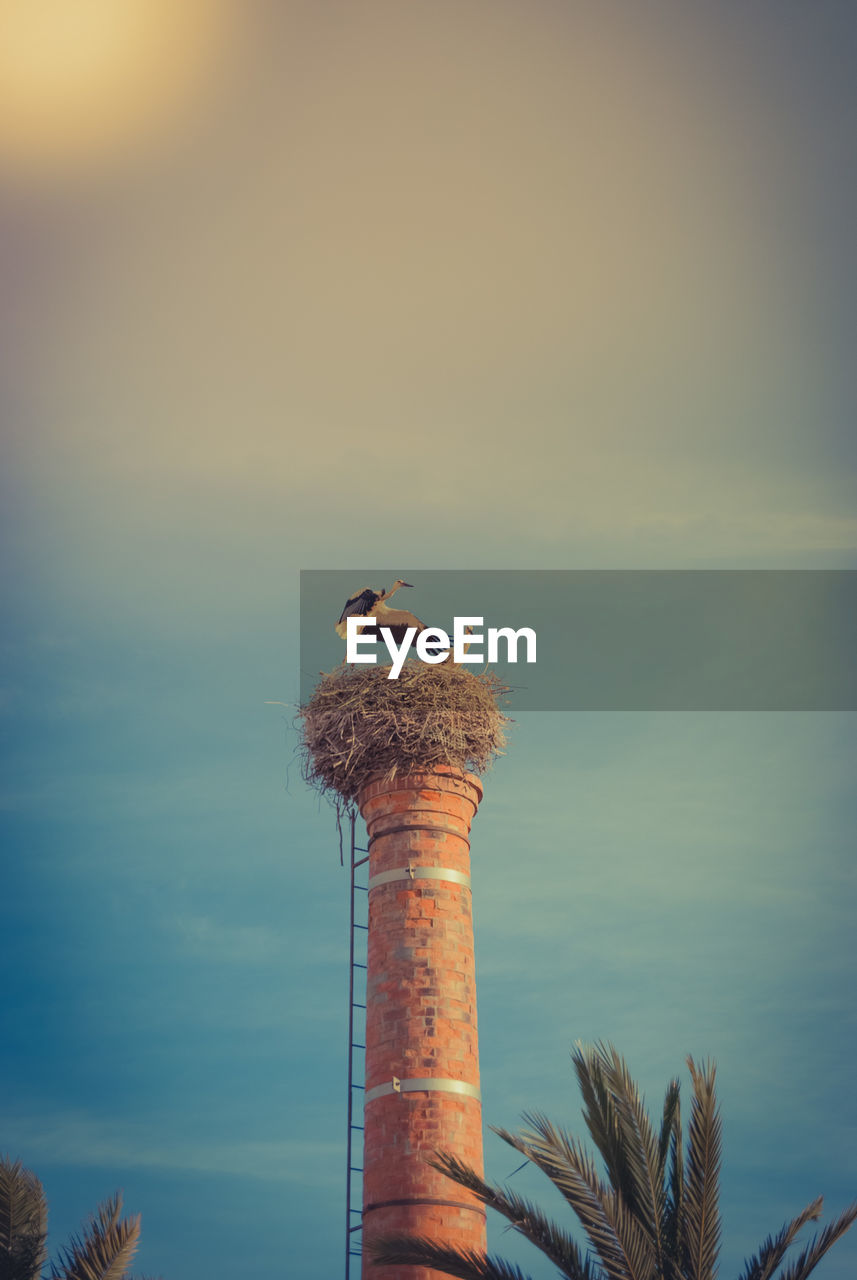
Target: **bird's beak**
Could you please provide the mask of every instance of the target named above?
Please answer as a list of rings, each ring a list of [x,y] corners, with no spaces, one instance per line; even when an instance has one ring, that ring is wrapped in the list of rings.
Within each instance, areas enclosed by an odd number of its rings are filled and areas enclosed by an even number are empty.
[[[408,583],[400,580],[400,586],[405,587],[412,587],[413,584]]]

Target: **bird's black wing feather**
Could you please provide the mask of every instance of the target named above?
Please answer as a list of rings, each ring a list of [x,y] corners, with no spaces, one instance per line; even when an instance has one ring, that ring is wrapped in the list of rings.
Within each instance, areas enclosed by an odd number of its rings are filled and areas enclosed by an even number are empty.
[[[378,593],[370,589],[366,589],[360,593],[350,598],[346,603],[338,623],[340,623],[351,615],[368,616],[379,598]]]

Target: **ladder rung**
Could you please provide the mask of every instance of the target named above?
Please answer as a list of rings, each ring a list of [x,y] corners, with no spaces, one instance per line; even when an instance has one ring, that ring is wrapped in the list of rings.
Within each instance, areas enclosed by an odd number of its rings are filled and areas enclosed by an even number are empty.
[[[355,962],[353,966],[354,968],[365,969],[366,969],[366,965]]]
[[[362,1257],[362,1251],[349,1250],[349,1256],[356,1257]]]
[[[352,1049],[365,1049],[366,1045],[365,1044],[353,1042],[351,1046]]]
[[[367,853],[365,857],[353,863],[353,867],[356,869],[363,865],[369,860],[369,856],[368,851],[361,849],[358,851]]]
[[[367,930],[368,930],[368,925],[364,925],[359,923],[355,923],[354,927],[358,929]]]
[[[349,1228],[349,1234],[362,1230],[363,1225],[362,1222]],[[351,1212],[354,1213],[361,1213],[362,1215],[362,1210],[352,1209]]]
[[[365,1009],[368,1007],[364,1004],[356,1002],[352,1002],[352,1008]]]
[[[367,885],[365,886],[356,884],[353,886],[355,890],[365,891],[368,892],[369,886]]]
[[[350,1166],[350,1172],[357,1173],[361,1173],[364,1171],[362,1167],[358,1167]]]
[[[362,1132],[364,1128],[363,1126],[352,1124],[351,1127],[353,1130],[357,1130]]]
[[[351,1088],[365,1091],[365,1085],[356,1084],[352,1082]]]

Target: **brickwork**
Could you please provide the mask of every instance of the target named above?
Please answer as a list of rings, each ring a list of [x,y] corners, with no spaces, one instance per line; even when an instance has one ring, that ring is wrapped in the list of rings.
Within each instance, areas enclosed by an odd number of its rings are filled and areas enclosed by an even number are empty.
[[[402,1232],[432,1236],[468,1248],[485,1249],[485,1213],[476,1198],[428,1166],[423,1159],[439,1147],[450,1150],[482,1171],[481,1105],[477,1096],[431,1089],[406,1092],[407,1081],[429,1078],[457,1082],[479,1089],[474,953],[470,887],[454,880],[397,878],[373,886],[369,894],[366,1041],[366,1102],[364,1120],[364,1235],[367,1242],[374,1236]],[[469,829],[483,792],[478,778],[441,766],[429,772],[402,776],[390,782],[371,781],[360,791],[359,802],[369,836],[369,878],[404,868],[441,868],[469,876]],[[420,1268],[374,1267],[364,1259],[365,1280],[441,1280],[440,1273]],[[389,1085],[396,1076],[404,1090],[371,1098],[372,1088]]]

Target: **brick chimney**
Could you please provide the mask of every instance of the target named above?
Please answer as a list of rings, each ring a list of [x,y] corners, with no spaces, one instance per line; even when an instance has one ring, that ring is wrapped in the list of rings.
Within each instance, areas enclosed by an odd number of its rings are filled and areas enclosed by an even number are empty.
[[[430,770],[400,775],[388,782],[374,776],[361,789],[357,800],[368,830],[369,890],[363,1188],[363,1234],[368,1247],[374,1236],[403,1233],[429,1236],[465,1248],[485,1250],[485,1209],[475,1197],[424,1163],[436,1148],[448,1149],[482,1173],[482,1141],[469,848],[469,828],[483,794],[479,778],[451,767],[438,765]],[[440,1280],[439,1272],[417,1267],[372,1266],[364,1248],[364,1280]]]

